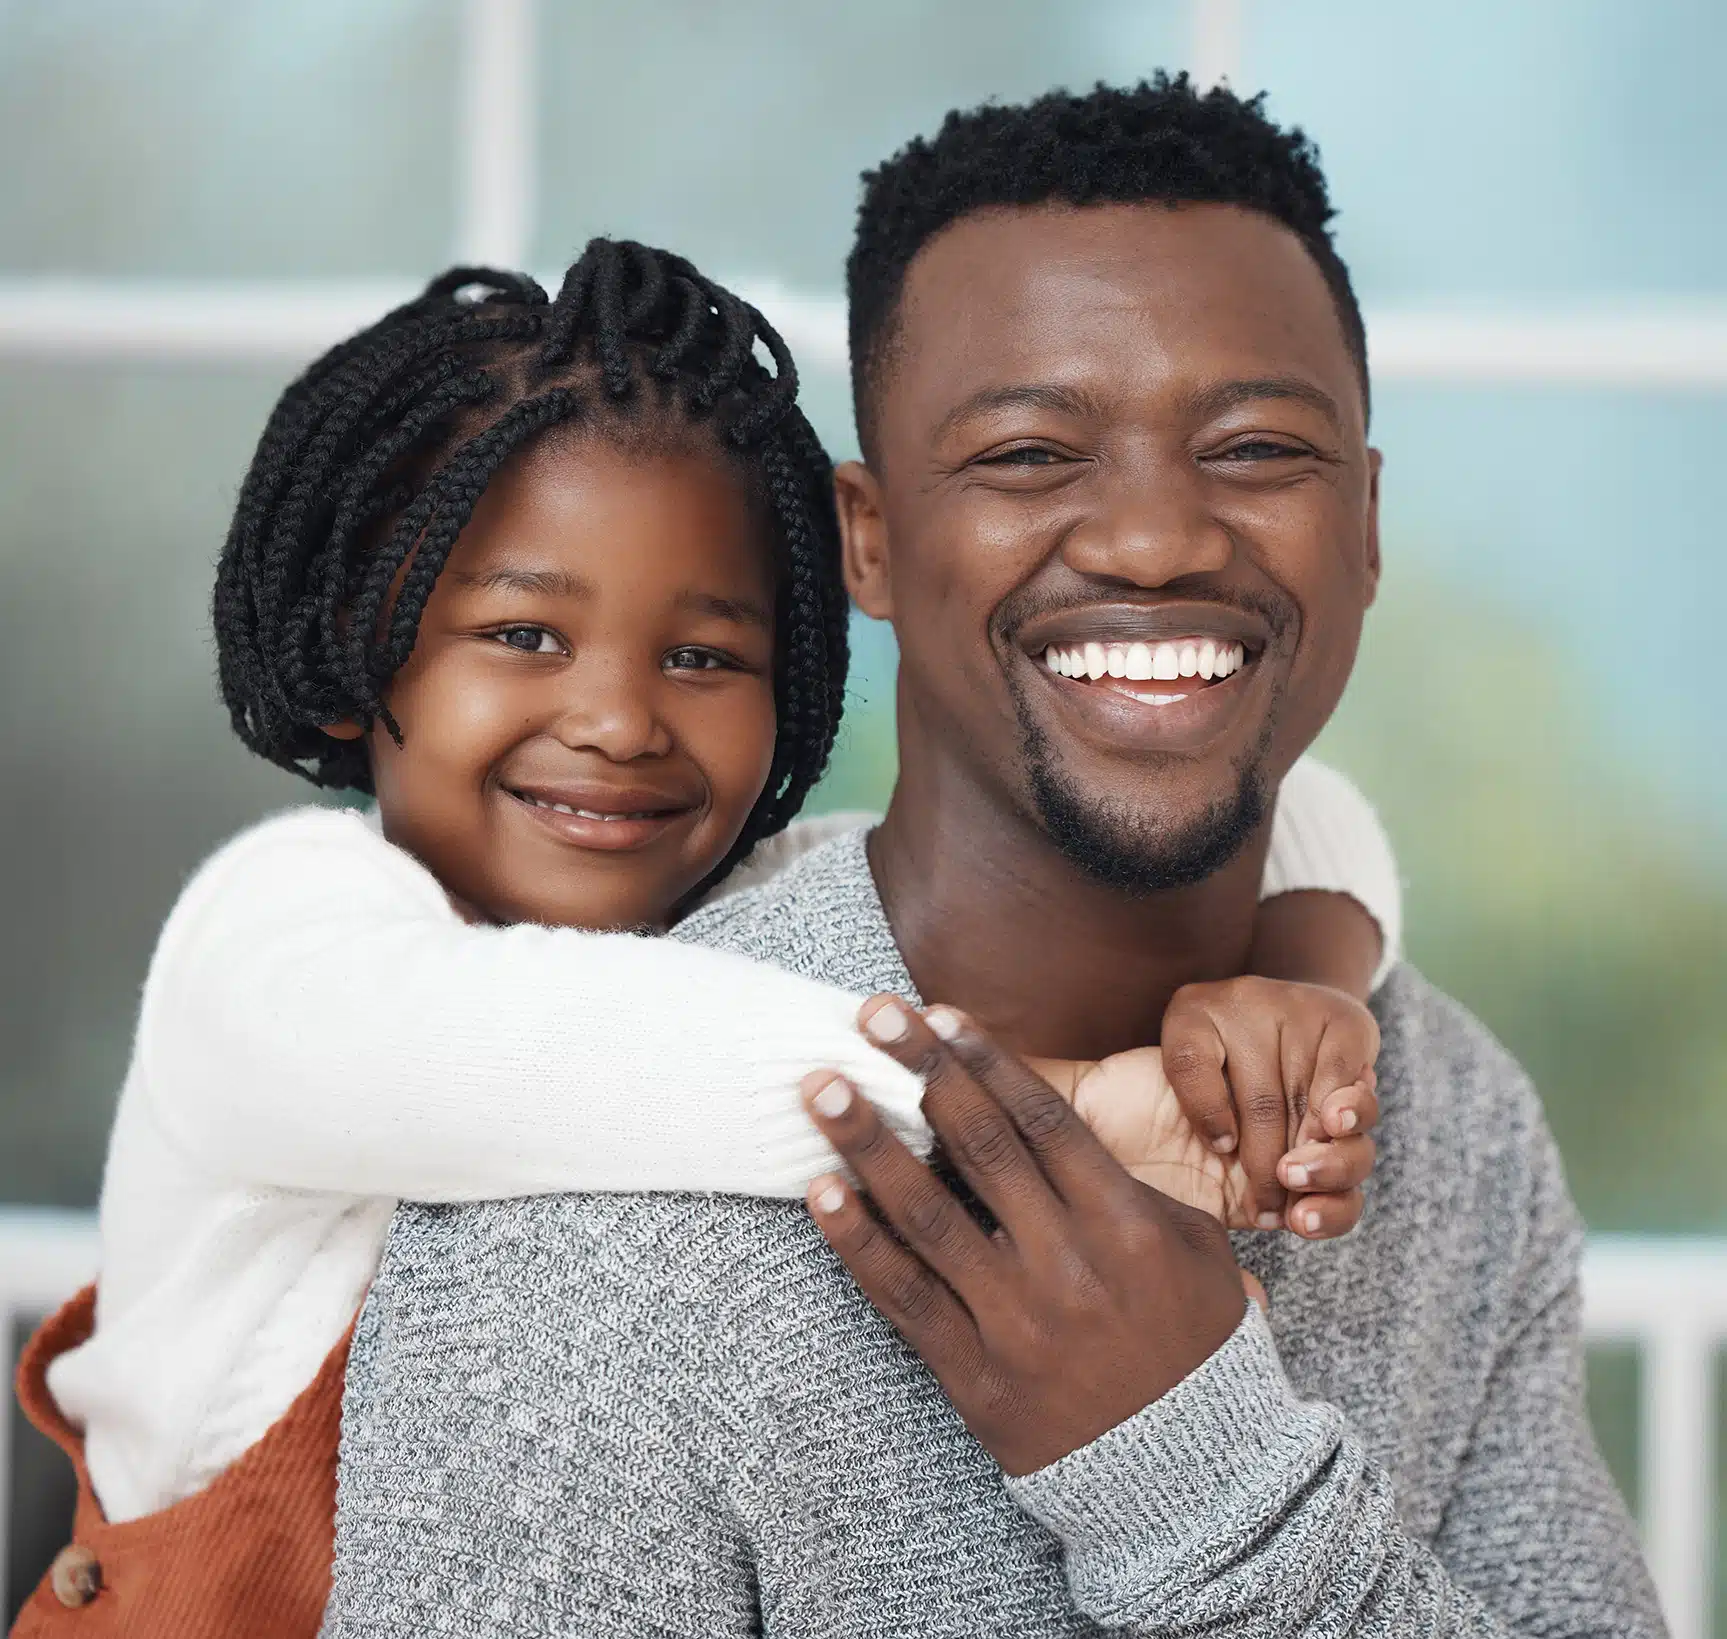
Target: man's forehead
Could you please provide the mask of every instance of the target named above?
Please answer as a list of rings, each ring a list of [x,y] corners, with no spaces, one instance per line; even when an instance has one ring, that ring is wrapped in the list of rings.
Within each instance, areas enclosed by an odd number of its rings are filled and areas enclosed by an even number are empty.
[[[1318,265],[1293,233],[1268,217],[1235,206],[1158,204],[995,209],[963,218],[925,245],[907,272],[896,355],[918,395],[970,389],[981,375],[1006,379],[1028,371],[1050,379],[1165,372],[1180,354],[1188,367],[1209,359],[1208,374],[1310,372],[1346,384],[1354,371],[1334,305]]]

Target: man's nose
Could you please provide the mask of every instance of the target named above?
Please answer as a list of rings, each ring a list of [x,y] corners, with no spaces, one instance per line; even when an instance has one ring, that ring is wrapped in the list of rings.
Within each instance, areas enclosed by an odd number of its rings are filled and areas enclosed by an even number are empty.
[[[662,678],[657,668],[647,671],[620,658],[595,657],[586,664],[572,667],[566,675],[558,714],[550,729],[556,738],[570,750],[592,750],[617,763],[666,755],[672,750],[672,735],[658,708]]]
[[[1219,572],[1228,565],[1236,547],[1229,533],[1208,505],[1202,477],[1185,462],[1172,460],[1116,473],[1099,487],[1094,510],[1069,532],[1062,549],[1063,562],[1080,574],[1147,587],[1162,585],[1189,575]]]

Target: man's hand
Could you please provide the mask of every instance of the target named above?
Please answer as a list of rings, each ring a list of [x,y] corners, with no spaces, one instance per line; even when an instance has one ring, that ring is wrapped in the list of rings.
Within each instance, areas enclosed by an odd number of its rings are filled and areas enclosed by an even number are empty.
[[[869,1203],[834,1174],[815,1180],[808,1197],[815,1220],[865,1292],[931,1369],[969,1428],[1011,1476],[1030,1473],[1081,1447],[1161,1397],[1216,1351],[1240,1323],[1244,1304],[1242,1279],[1221,1224],[1133,1179],[1053,1088],[952,1009],[934,1008],[924,1020],[896,998],[874,998],[861,1014],[869,1037],[926,1080],[925,1113],[944,1151],[997,1221],[988,1234],[959,1200],[885,1127],[869,1104],[833,1072],[818,1072],[804,1082],[810,1113],[868,1193]]]
[[[1027,1065],[1063,1095],[1116,1159],[1136,1178],[1175,1200],[1206,1212],[1233,1230],[1263,1227],[1257,1194],[1238,1150],[1221,1152],[1192,1125],[1165,1071],[1160,1048],[1130,1050],[1096,1062],[1030,1059]],[[1347,1110],[1352,1118],[1347,1137],[1306,1140],[1280,1160],[1281,1177],[1300,1167],[1299,1187],[1292,1190],[1282,1220],[1292,1231],[1314,1240],[1346,1235],[1359,1220],[1364,1204],[1362,1187],[1374,1164],[1376,1145],[1369,1134],[1379,1115],[1372,1088],[1358,1084],[1338,1091],[1323,1113],[1335,1120]]]
[[[1302,1202],[1295,1211],[1287,1190],[1332,1189],[1315,1169],[1337,1173],[1340,1154],[1324,1140],[1354,1141],[1377,1123],[1375,1063],[1381,1041],[1373,1014],[1356,998],[1329,987],[1253,977],[1185,986],[1170,1000],[1162,1027],[1162,1065],[1189,1120],[1218,1154],[1239,1155],[1256,1203],[1251,1220],[1260,1228],[1289,1227],[1311,1235],[1304,1218],[1315,1204]]]

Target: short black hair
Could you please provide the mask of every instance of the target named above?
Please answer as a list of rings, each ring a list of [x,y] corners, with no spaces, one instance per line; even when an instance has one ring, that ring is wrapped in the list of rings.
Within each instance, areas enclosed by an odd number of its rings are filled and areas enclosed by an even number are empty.
[[[769,780],[727,862],[788,823],[826,767],[841,713],[848,657],[847,614],[828,456],[796,402],[797,372],[783,340],[755,309],[674,254],[632,242],[593,239],[552,298],[527,274],[460,266],[433,280],[421,295],[324,355],[285,391],[270,417],[244,482],[218,568],[213,607],[221,692],[236,733],[251,750],[321,786],[372,790],[365,743],[331,737],[322,727],[350,721],[400,734],[384,700],[389,680],[409,658],[430,593],[479,497],[508,459],[554,428],[588,429],[629,449],[678,448],[697,438],[740,469],[772,534],[778,584],[775,641],[776,746]]]
[[[1329,225],[1334,215],[1316,146],[1297,128],[1282,129],[1264,114],[1265,93],[1244,100],[1222,86],[1201,93],[1187,76],[1160,74],[1125,90],[1099,84],[1085,96],[1057,90],[1026,104],[949,112],[933,139],[916,138],[878,168],[866,173],[847,275],[852,389],[858,432],[867,453],[871,446],[875,394],[891,345],[907,270],[923,246],[953,222],[980,210],[1057,204],[1224,203],[1258,211],[1288,227],[1308,249],[1326,280],[1366,398],[1368,382],[1365,330],[1347,269],[1335,250]]]

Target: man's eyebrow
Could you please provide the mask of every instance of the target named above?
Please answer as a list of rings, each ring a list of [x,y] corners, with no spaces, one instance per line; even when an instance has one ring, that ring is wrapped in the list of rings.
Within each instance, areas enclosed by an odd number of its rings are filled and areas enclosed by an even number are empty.
[[[1101,413],[1099,403],[1092,395],[1080,389],[1052,383],[1019,383],[984,387],[967,396],[944,415],[934,431],[937,440],[970,418],[1001,409],[1030,408],[1076,418],[1095,417]]]
[[[591,598],[593,588],[585,580],[561,570],[536,570],[502,565],[487,570],[476,572],[453,572],[452,578],[461,584],[485,591],[512,591],[526,594],[571,599]]]
[[[714,594],[686,590],[677,598],[677,607],[688,612],[711,615],[737,624],[752,625],[771,632],[774,624],[772,613],[754,600],[728,598]]]
[[[1298,376],[1271,377],[1227,380],[1196,391],[1187,397],[1186,408],[1198,419],[1207,419],[1244,404],[1265,400],[1293,400],[1308,404],[1325,415],[1335,428],[1342,428],[1342,415],[1336,400],[1313,382]]]

